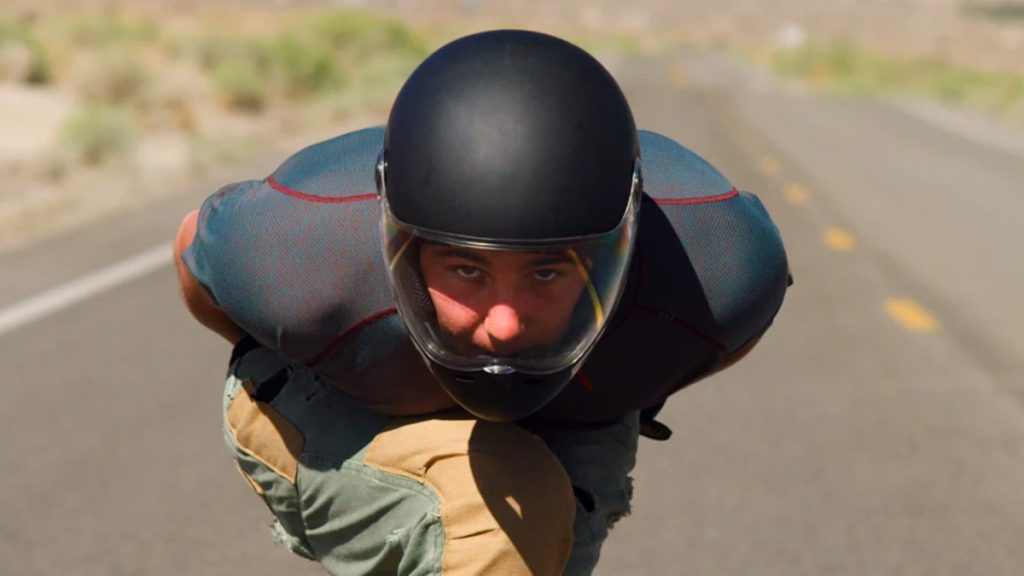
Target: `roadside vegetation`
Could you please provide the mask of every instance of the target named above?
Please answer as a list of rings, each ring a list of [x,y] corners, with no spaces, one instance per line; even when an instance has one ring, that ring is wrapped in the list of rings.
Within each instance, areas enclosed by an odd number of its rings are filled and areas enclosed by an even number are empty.
[[[283,154],[361,123],[381,120],[402,81],[436,44],[427,33],[384,17],[348,10],[287,10],[217,5],[186,10],[161,10],[149,2],[133,7],[64,11],[44,7],[0,8],[0,175],[9,185],[0,192],[0,252],[192,186],[202,173],[227,173],[232,167],[266,153]]]
[[[473,23],[448,20],[415,26],[361,11],[283,8],[272,5],[191,4],[181,11],[152,3],[112,2],[108,7],[68,11],[48,8],[46,3],[0,8],[0,174],[10,186],[0,191],[0,252],[182,189],[188,189],[207,174],[214,180],[246,161],[286,154],[314,141],[366,123],[382,122],[402,81],[431,50],[473,28]],[[576,40],[601,52],[636,52],[650,50],[650,38],[641,43],[623,34],[598,35]]]
[[[803,80],[813,87],[834,93],[848,95],[891,95],[928,98],[982,112],[1001,116],[1016,122],[1024,122],[1024,74],[1011,71],[990,71],[951,65],[934,58],[900,58],[876,54],[854,43],[840,43],[824,45],[811,43],[794,48],[772,52],[765,59],[773,70],[783,77]]]
[[[24,82],[30,84],[47,84],[51,78],[49,63],[40,42],[31,29],[23,25],[17,20],[11,17],[0,14],[0,81]]]
[[[967,14],[973,16],[1001,22],[1020,21],[1024,20],[1024,4],[1019,1],[991,2],[970,2],[961,5],[961,9]]]
[[[421,35],[394,20],[353,11],[321,11],[293,14],[248,11],[196,13],[186,18],[157,15],[85,12],[27,16],[0,13],[0,81],[71,92],[80,109],[68,117],[59,137],[62,157],[98,166],[132,151],[132,143],[151,132],[177,132],[208,151],[211,147],[199,141],[226,137],[225,130],[246,126],[241,132],[253,133],[259,123],[285,124],[297,130],[373,107],[384,108],[402,80],[429,51]]]

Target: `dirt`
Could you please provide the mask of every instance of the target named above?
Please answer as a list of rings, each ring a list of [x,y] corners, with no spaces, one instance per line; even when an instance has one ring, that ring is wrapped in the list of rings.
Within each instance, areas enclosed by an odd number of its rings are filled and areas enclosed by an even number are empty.
[[[73,97],[66,93],[58,90],[14,84],[0,84],[0,162],[8,166],[33,159],[56,145],[60,128],[76,106]]]

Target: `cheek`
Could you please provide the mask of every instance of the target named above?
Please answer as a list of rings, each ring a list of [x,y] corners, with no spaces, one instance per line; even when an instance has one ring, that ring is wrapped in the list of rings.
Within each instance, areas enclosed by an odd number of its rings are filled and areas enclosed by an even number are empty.
[[[540,295],[531,301],[528,307],[532,312],[530,325],[534,326],[534,335],[542,340],[560,337],[564,333],[571,318],[577,302],[580,296],[580,291],[573,288],[549,291]]]
[[[546,313],[541,317],[544,324],[552,328],[556,328],[560,331],[565,328],[571,317],[577,301],[577,297],[567,296],[563,294],[547,300]]]
[[[582,280],[575,278],[571,281],[567,282],[549,295],[548,300],[552,309],[559,318],[566,319],[570,316],[581,298],[588,298],[585,293],[586,288]]]
[[[432,288],[428,289],[431,299],[436,311],[439,325],[445,330],[452,333],[460,333],[470,329],[479,323],[480,316],[471,308],[455,300],[441,292]]]

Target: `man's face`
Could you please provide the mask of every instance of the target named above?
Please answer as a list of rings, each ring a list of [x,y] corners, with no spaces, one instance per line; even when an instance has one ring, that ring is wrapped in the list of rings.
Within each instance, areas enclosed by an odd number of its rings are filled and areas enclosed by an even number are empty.
[[[557,343],[566,332],[572,312],[586,284],[569,252],[519,252],[476,249],[425,243],[420,249],[419,261],[424,280],[436,311],[438,323],[450,347],[461,354],[507,356],[525,353]]]

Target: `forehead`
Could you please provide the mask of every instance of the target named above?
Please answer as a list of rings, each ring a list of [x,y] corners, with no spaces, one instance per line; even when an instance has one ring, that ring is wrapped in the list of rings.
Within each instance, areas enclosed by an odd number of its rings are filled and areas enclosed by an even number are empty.
[[[549,251],[522,251],[483,249],[427,243],[421,246],[421,258],[429,260],[457,259],[490,266],[528,266],[566,264],[572,264],[573,261],[567,250]]]

